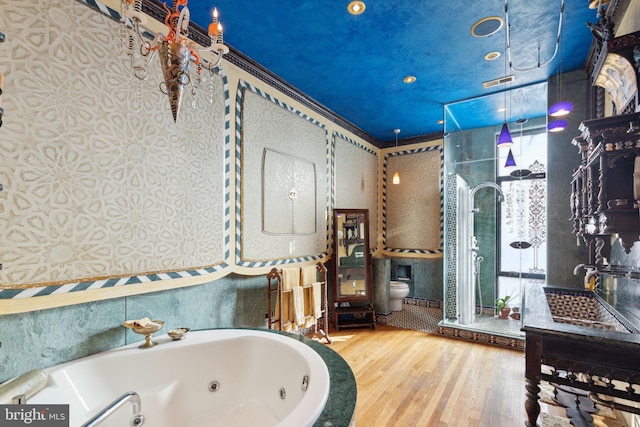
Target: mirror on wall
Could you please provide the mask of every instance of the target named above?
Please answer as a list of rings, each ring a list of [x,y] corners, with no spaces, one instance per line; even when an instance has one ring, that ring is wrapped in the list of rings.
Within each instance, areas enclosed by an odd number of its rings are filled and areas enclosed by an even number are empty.
[[[369,266],[368,255],[369,251],[368,232],[368,210],[340,209],[334,211],[334,250],[336,265],[336,291],[336,301],[369,300]]]

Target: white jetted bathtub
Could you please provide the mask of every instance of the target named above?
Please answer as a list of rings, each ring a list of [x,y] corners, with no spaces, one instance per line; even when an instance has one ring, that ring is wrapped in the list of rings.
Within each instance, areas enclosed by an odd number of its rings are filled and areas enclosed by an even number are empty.
[[[144,422],[134,421],[135,405],[125,402],[102,422],[101,426],[187,427],[214,426],[242,426],[253,427],[268,426],[291,427],[312,426],[323,410],[329,394],[329,373],[323,359],[307,345],[291,337],[267,331],[244,329],[219,329],[191,332],[182,341],[172,341],[166,334],[155,337],[156,347],[140,350],[137,343],[48,368],[49,379],[45,388],[28,401],[29,404],[70,404],[70,427],[81,426],[119,397],[128,392],[136,392],[140,399],[139,414],[143,414]]]

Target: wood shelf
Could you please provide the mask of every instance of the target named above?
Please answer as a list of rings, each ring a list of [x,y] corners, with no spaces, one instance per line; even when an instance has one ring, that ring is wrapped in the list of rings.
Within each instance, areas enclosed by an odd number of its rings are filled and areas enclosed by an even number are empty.
[[[375,312],[370,304],[363,306],[339,307],[334,307],[333,312],[333,323],[336,329],[345,328],[370,327],[375,329]]]

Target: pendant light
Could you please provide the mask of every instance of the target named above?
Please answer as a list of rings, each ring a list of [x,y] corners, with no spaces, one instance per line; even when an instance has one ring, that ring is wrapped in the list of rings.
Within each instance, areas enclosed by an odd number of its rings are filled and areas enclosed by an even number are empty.
[[[497,146],[500,147],[509,147],[513,144],[512,138],[510,133],[505,119],[504,124],[503,122],[502,128],[497,141]],[[505,97],[506,99],[506,94]],[[506,111],[505,114],[506,116]]]
[[[505,88],[504,95],[504,119],[500,134],[497,140],[497,147],[510,147],[513,143],[511,135],[508,128],[506,120],[507,112],[507,91]],[[508,27],[505,30],[505,50],[506,52],[509,46],[508,35]],[[505,77],[507,74],[507,67],[508,55],[503,55],[505,56],[504,65],[505,73]],[[507,12],[507,7],[505,2],[505,15]]]
[[[505,163],[505,167],[506,169],[515,168],[516,166],[515,158],[514,157],[511,148],[509,148],[509,150],[507,158]]]
[[[559,117],[564,116],[570,113],[573,109],[573,104],[568,101],[561,101],[556,103],[549,107],[548,114],[553,117]],[[560,80],[561,82],[561,77]]]
[[[573,104],[568,101],[559,101],[548,107],[548,115],[555,118],[564,116],[572,112],[573,108]],[[556,80],[557,82],[556,92],[557,100],[562,99],[562,87],[563,65],[562,27],[560,27],[558,40],[559,48],[559,68]],[[565,129],[567,125],[567,120],[554,120],[548,123],[547,127],[550,132],[559,132]],[[561,20],[564,9],[564,1],[560,18]]]
[[[525,90],[521,89],[521,107],[520,118],[515,121],[515,123],[520,125],[520,136],[519,141],[522,147],[523,135],[523,126],[528,120],[524,116],[524,91]],[[515,169],[517,165],[511,148],[509,150],[506,161],[504,167],[510,170]]]
[[[400,184],[400,179],[397,166],[397,159],[398,155],[397,151],[398,143],[398,135],[400,131],[400,129],[394,129],[393,131],[395,135],[395,143],[396,151],[395,158],[396,156],[395,163],[395,172],[393,176],[392,182],[395,186],[396,185]]]
[[[559,120],[554,120],[548,123],[547,128],[549,132],[560,132],[564,130],[567,127],[568,123],[566,120],[562,119],[557,119]]]

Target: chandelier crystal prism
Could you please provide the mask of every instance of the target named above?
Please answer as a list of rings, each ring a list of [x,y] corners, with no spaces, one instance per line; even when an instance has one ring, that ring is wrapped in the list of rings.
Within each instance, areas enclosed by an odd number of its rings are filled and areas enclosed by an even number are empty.
[[[174,0],[171,9],[164,2],[164,8],[167,12],[164,22],[168,29],[166,34],[158,33],[151,38],[142,33],[147,17],[142,11],[142,0],[121,0],[121,19],[127,35],[127,45],[134,76],[140,80],[146,80],[148,76],[148,67],[157,52],[160,60],[164,80],[160,85],[160,90],[167,95],[173,119],[177,122],[185,88],[191,87],[191,92],[195,96],[202,79],[202,71],[206,67],[212,75],[220,66],[224,55],[229,52],[229,48],[224,44],[222,26],[218,19],[218,10],[214,8],[208,31],[211,41],[210,47],[203,48],[188,38],[189,32],[190,13],[187,6],[188,0]],[[192,62],[196,68],[194,76],[189,69]]]

